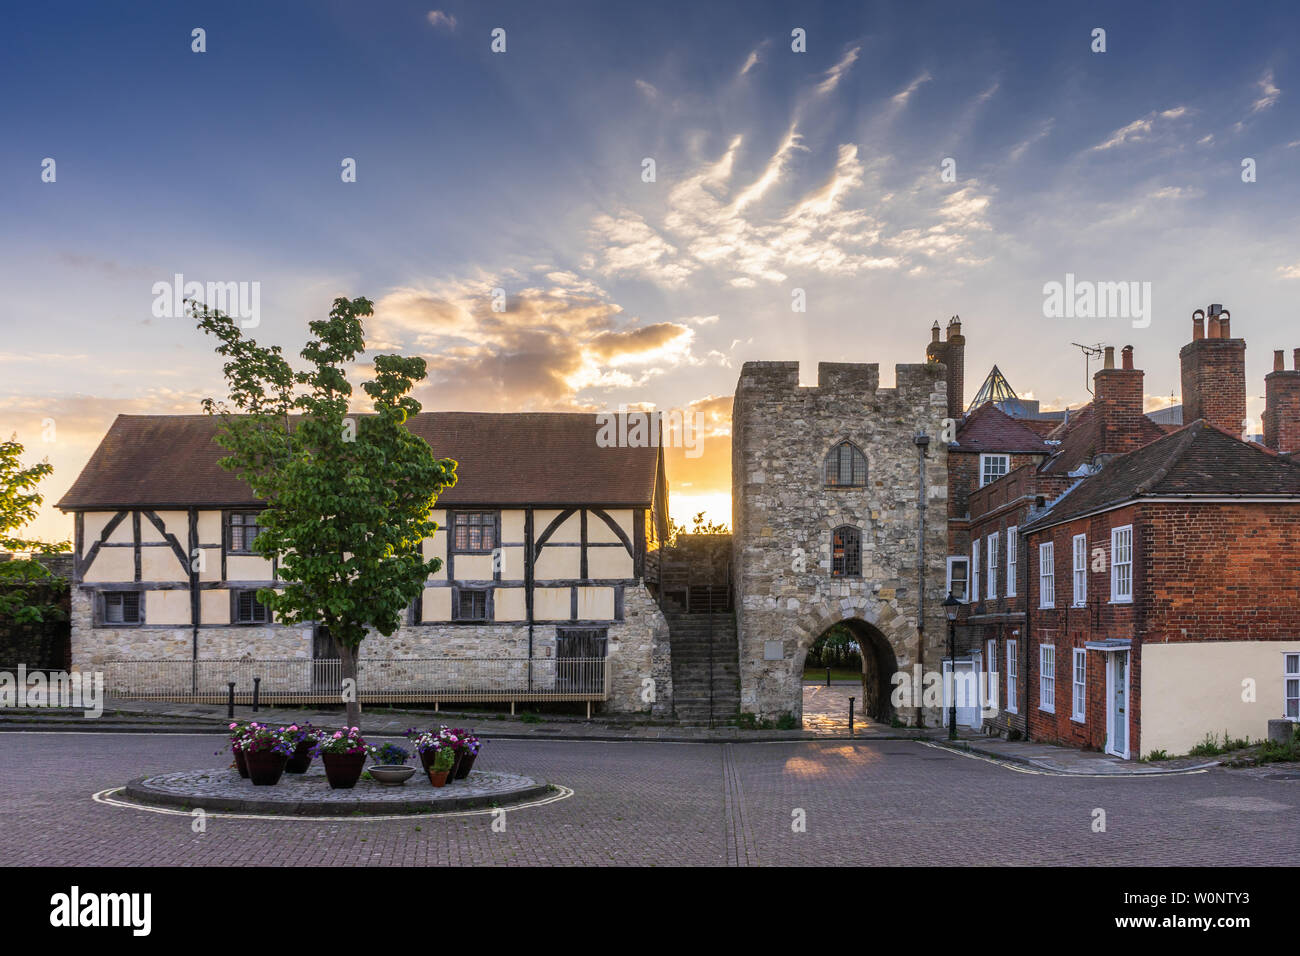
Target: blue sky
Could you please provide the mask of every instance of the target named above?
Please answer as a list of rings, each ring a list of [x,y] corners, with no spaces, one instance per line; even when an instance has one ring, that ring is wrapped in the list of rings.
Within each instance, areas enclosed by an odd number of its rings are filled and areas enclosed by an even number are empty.
[[[1189,338],[1191,309],[1220,301],[1232,309],[1234,334],[1247,338],[1249,395],[1261,396],[1273,349],[1300,347],[1293,302],[1300,287],[1300,118],[1295,57],[1300,16],[1293,4],[1013,4],[939,3],[439,3],[47,4],[12,11],[0,52],[5,136],[1,140],[0,425],[57,466],[46,491],[57,499],[117,412],[197,412],[199,398],[221,392],[219,361],[187,320],[152,316],[152,284],[172,278],[261,283],[261,338],[295,350],[336,294],[374,298],[373,343],[430,358],[431,380],[420,396],[428,409],[600,409],[640,403],[705,411],[711,432],[702,459],[670,458],[676,511],[726,507],[728,402],[741,364],[748,359],[800,359],[808,383],[819,360],[880,362],[885,385],[896,362],[921,362],[930,324],[959,312],[966,332],[968,400],[995,361],[1017,389],[1056,407],[1086,402],[1083,359],[1071,343],[1134,344],[1152,406],[1177,391],[1177,348]],[[1088,280],[1152,282],[1154,321],[1142,330],[1121,319],[1044,319],[1042,286],[1069,273]],[[490,289],[506,289],[508,311],[491,313]],[[357,160],[357,182],[340,181],[343,158]],[[36,530],[59,535],[66,523],[52,514]],[[1106,29],[1106,53],[1091,52],[1093,28]],[[191,52],[193,28],[206,30],[207,52]],[[1241,161],[1255,159],[1258,181],[1242,183]],[[791,29],[806,31],[806,53],[791,51]],[[43,158],[56,160],[57,181],[41,182]],[[506,52],[489,49],[495,27],[506,30]],[[793,289],[805,290],[807,312],[791,312]],[[642,182],[644,158],[656,161],[656,181]],[[944,158],[955,160],[955,182],[940,179]]]

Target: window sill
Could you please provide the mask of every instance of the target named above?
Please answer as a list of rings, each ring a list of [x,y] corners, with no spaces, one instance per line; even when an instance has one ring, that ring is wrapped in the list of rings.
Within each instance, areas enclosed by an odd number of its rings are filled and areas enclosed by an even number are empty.
[[[1054,707],[1049,707],[1043,706],[1040,702],[1039,709],[1041,712],[1055,714]]]
[[[1134,600],[1130,597],[1128,598],[1113,598],[1108,602],[1113,605],[1131,605]]]
[[[1086,724],[1086,718],[1082,716],[1075,715],[1071,714],[1071,721],[1078,724],[1082,725]]]

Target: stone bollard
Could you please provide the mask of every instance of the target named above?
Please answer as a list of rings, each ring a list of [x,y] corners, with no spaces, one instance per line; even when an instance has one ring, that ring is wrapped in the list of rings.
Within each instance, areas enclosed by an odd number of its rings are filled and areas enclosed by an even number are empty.
[[[1269,719],[1268,724],[1267,738],[1269,742],[1284,745],[1290,743],[1295,732],[1296,723],[1287,719]]]

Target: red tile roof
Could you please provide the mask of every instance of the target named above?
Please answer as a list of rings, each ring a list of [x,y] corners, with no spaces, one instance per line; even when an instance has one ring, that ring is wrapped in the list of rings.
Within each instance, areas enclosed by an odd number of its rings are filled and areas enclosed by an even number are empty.
[[[1025,525],[1025,529],[1040,528],[1136,498],[1195,496],[1236,497],[1276,497],[1300,505],[1300,465],[1253,443],[1248,443],[1200,419],[1135,451],[1114,458],[1097,474],[1081,480],[1040,516]]]
[[[990,401],[985,403],[967,416],[957,431],[957,443],[949,448],[949,452],[1050,453],[1053,449],[1039,433],[1023,421],[1009,416]]]
[[[1047,440],[1060,443],[1053,449],[1053,457],[1045,463],[1042,470],[1047,474],[1065,474],[1085,463],[1091,463],[1098,454],[1101,422],[1094,403],[1090,403],[1075,412],[1071,412],[1068,419],[1047,435]],[[1153,442],[1167,434],[1166,430],[1144,415],[1139,418],[1140,440],[1143,445]]]
[[[458,483],[438,497],[438,505],[589,505],[613,507],[649,507],[653,502],[657,477],[662,467],[660,448],[599,447],[596,441],[598,422],[592,413],[488,413],[432,412],[412,416],[408,427],[427,441],[436,455],[457,460]],[[208,416],[135,416],[119,415],[58,507],[65,510],[184,507],[229,507],[258,503],[245,483],[217,463],[229,452],[213,441],[220,421]]]

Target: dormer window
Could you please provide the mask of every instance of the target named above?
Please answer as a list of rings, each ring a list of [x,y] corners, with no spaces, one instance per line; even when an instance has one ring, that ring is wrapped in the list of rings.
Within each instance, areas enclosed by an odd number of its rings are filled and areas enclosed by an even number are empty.
[[[858,487],[865,486],[867,482],[867,461],[865,455],[850,441],[842,441],[831,449],[824,461],[824,484],[829,487]]]

